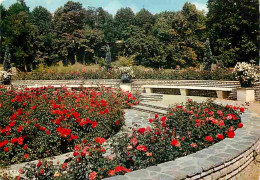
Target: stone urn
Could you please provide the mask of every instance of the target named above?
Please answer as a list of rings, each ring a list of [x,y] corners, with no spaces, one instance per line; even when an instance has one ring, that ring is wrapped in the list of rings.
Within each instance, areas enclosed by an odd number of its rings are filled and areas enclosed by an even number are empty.
[[[130,75],[128,75],[124,73],[123,73],[121,77],[122,82],[125,83],[130,83],[131,81],[131,77],[128,76]]]

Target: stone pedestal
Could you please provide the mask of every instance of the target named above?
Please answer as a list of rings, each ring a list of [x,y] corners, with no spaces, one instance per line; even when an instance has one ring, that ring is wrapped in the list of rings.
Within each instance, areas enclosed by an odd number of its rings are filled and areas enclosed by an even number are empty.
[[[228,96],[228,92],[226,91],[216,91],[217,93],[217,97],[220,99],[226,99]]]
[[[153,93],[152,90],[152,88],[145,88],[145,93],[149,93],[147,94]]]
[[[123,91],[127,91],[131,92],[131,83],[122,83],[121,85],[120,83],[120,87]]]
[[[251,102],[255,101],[255,90],[251,88],[238,88],[237,91],[237,100],[240,101],[247,102]]]
[[[189,89],[180,89],[181,95],[184,96],[188,96],[189,94]]]

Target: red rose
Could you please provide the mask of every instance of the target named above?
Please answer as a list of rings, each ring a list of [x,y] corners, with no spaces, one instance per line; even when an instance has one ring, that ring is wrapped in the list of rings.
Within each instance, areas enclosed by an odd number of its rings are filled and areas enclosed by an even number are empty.
[[[241,111],[243,113],[245,110],[242,106],[240,109],[240,113]]]
[[[235,134],[234,131],[229,131],[227,134],[228,138],[234,138]]]
[[[100,137],[96,137],[98,138],[95,138],[95,142],[101,144],[103,144],[105,141],[105,139]]]
[[[9,148],[8,147],[4,147],[3,151],[4,150],[6,152],[10,151],[9,150]]]
[[[239,123],[237,127],[240,128],[244,127],[243,126],[243,123]]]
[[[124,171],[125,168],[122,166],[118,166],[116,167],[115,168],[115,172],[119,172]]]
[[[147,150],[146,146],[142,145],[138,145],[137,148],[138,151],[141,151],[146,152]]]
[[[43,162],[39,161],[38,160],[37,167],[39,167],[43,164],[41,163]]]
[[[165,116],[161,117],[161,121],[165,121],[167,118],[168,117]]]
[[[26,145],[24,145],[23,148],[25,150],[29,147]]]
[[[175,139],[174,138],[171,142],[171,145],[175,147],[179,147],[181,145],[179,141]]]
[[[98,123],[95,121],[91,122],[92,124],[92,128],[95,128],[96,127]]]
[[[62,166],[62,170],[65,170],[67,167],[67,163],[63,163]]]
[[[139,128],[137,132],[141,134],[143,134],[144,133],[146,129],[144,128]]]
[[[23,145],[23,141],[25,140],[21,137],[18,138],[18,143],[19,145]]]
[[[19,140],[17,138],[13,138],[12,140],[11,138],[11,142],[12,144],[17,142]]]
[[[46,134],[49,135],[50,135],[50,131],[48,130],[46,130]]]
[[[221,134],[217,134],[217,136],[216,136],[218,140],[223,140],[224,138],[225,137]]]
[[[155,114],[155,118],[158,118],[160,116],[157,114]]]
[[[29,154],[25,154],[24,157],[26,160],[29,156]]]
[[[212,142],[213,140],[214,139],[210,136],[206,136],[205,139],[205,141]]]
[[[40,172],[40,174],[44,174],[44,169],[41,169]]]

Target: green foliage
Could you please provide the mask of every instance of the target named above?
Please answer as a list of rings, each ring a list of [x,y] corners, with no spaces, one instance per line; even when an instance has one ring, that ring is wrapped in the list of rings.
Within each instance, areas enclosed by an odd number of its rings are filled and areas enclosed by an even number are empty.
[[[133,66],[135,57],[134,55],[133,55],[129,57],[123,56],[119,56],[117,61],[113,62],[113,64],[111,64],[115,67],[126,67]]]
[[[209,11],[207,15],[207,26],[209,33],[213,55],[216,56],[217,60],[221,62],[227,66],[234,66],[238,62],[244,61],[249,63],[251,59],[257,61],[259,60],[259,10],[259,1],[257,0],[247,1],[249,0],[243,0],[239,1],[235,0],[228,1],[224,0],[208,0],[208,7]]]
[[[118,10],[115,16],[115,24],[117,31],[117,37],[118,39],[122,39],[122,34],[124,30],[130,26],[135,24],[135,15],[131,8],[127,7],[128,8],[122,8]]]
[[[40,63],[49,66],[54,65],[61,60],[65,66],[79,62],[83,64],[92,63],[98,63],[98,59],[106,58],[105,48],[108,44],[111,48],[111,53],[112,61],[116,60],[118,56],[135,56],[134,64],[160,68],[193,67],[203,63],[210,56],[204,51],[208,51],[209,45],[205,44],[206,39],[209,38],[213,56],[218,65],[225,66],[234,66],[236,61],[243,61],[258,60],[258,52],[259,34],[258,25],[259,13],[257,8],[260,2],[253,0],[249,2],[246,0],[239,1],[211,0],[208,2],[209,12],[206,16],[205,11],[199,11],[194,4],[186,2],[181,10],[174,12],[168,11],[153,15],[153,14],[144,8],[135,14],[130,7],[119,9],[114,17],[102,8],[97,8],[89,7],[85,9],[80,2],[69,1],[63,6],[59,8],[55,11],[54,16],[45,8],[40,6],[35,8],[30,12],[24,0],[21,0],[11,5],[7,11],[2,4],[0,5],[1,15],[1,47],[0,63],[3,63],[5,48],[10,47],[11,61],[20,71],[29,71],[36,68]]]
[[[215,71],[209,71],[205,70],[201,71],[193,68],[189,68],[182,70],[172,70],[166,69],[168,70],[160,69],[161,70],[142,68],[138,67],[134,67],[135,79],[150,79],[173,80],[227,80],[231,81],[236,80],[235,75],[232,70],[218,67]],[[19,73],[13,77],[13,79],[20,80],[67,80],[80,79],[78,80],[87,79],[120,79],[121,75],[117,68],[113,68],[108,71],[104,68],[96,69],[95,70],[91,69],[81,68],[76,66],[74,70],[70,70],[69,65],[68,70],[61,71],[54,69],[56,68],[48,69],[44,68],[44,69],[40,71],[36,71],[29,73]],[[128,57],[120,57],[120,61],[113,62],[114,66],[124,66],[132,64],[132,60],[134,59],[134,56]],[[99,62],[99,60],[96,61]]]

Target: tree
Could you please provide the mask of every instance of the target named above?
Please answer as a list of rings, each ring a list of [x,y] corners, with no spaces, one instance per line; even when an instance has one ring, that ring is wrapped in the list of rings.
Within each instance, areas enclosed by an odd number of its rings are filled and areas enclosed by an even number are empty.
[[[136,24],[140,27],[144,28],[147,34],[149,31],[149,29],[150,31],[155,21],[154,15],[147,10],[143,8],[143,9],[140,10],[136,15]]]
[[[7,15],[7,12],[5,8],[1,3],[0,5],[0,20],[1,18],[0,25],[0,48],[1,46],[0,53],[0,63],[3,63],[4,59],[5,49],[3,43],[5,41],[6,33],[6,25],[5,21],[6,21],[5,19]]]
[[[61,57],[65,65],[69,63],[73,63],[77,62],[77,47],[73,38],[73,33],[75,33],[75,31],[81,30],[83,29],[86,15],[86,10],[83,8],[81,3],[70,1],[68,1],[64,6],[56,10],[56,11],[54,15],[54,27],[56,39],[56,41],[55,39],[57,55],[58,54],[61,60]]]
[[[123,31],[127,29],[127,27],[128,27],[135,24],[135,15],[131,8],[127,7],[126,8],[122,8],[118,10],[115,16],[115,23],[117,31],[116,34],[117,32],[117,37],[118,39],[122,39],[122,35]]]
[[[50,12],[45,8],[41,6],[34,8],[30,15],[30,22],[37,28],[34,41],[33,44],[35,54],[35,58],[36,58],[33,64],[34,68],[35,68],[37,64],[42,63],[46,65],[50,65],[56,62],[57,60],[57,55],[55,54],[54,47],[54,40],[52,24],[52,16]]]
[[[82,6],[82,4],[77,2],[69,1],[64,5],[65,6],[56,10],[55,14],[54,15],[54,22],[55,30],[59,32],[60,34],[65,33],[72,34],[74,30],[83,29],[86,11]]]
[[[10,51],[12,63],[14,63],[14,66],[23,71],[30,71],[34,60],[34,55],[33,48],[32,44],[35,31],[35,29],[33,25],[29,22],[29,9],[24,2],[25,1],[20,1],[10,6],[7,12],[8,15],[5,20],[6,30],[6,35],[5,39],[3,43],[6,46],[10,47]]]
[[[211,41],[212,53],[216,57],[218,61],[223,62],[224,65],[229,66],[234,66],[237,61],[244,61],[248,62],[252,60],[258,61],[259,35],[259,0],[228,0],[230,1],[222,0],[208,0],[208,7],[209,11],[208,13],[207,28],[209,31],[209,36]]]

